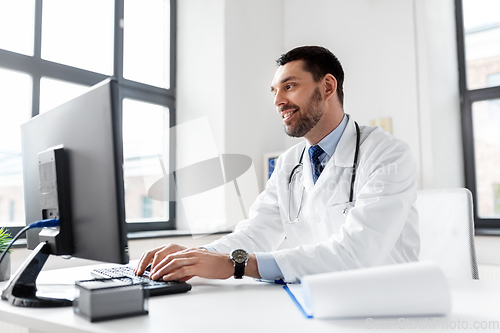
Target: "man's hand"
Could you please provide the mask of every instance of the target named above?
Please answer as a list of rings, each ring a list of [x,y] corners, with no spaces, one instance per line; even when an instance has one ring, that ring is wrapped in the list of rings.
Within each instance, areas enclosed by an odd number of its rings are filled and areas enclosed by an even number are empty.
[[[184,250],[187,248],[176,244],[168,244],[143,253],[137,266],[134,271],[136,275],[142,275],[149,264],[151,264],[151,271],[157,266],[159,262],[163,260],[167,255],[180,251]]]
[[[187,248],[174,244],[170,244],[145,252],[142,256],[138,265],[134,272],[138,275],[142,275],[147,265],[151,263],[150,278],[154,280],[162,279],[165,281],[177,280],[182,281],[186,281],[195,276],[212,279],[226,279],[234,275],[234,266],[228,254],[212,252],[203,249]],[[260,278],[256,261],[255,255],[251,254],[245,271],[245,275],[257,278]]]
[[[232,262],[227,254],[212,252],[202,249],[197,249],[191,248],[169,254],[162,259],[156,266],[152,267],[150,274],[150,278],[154,280],[162,279],[165,281],[177,280],[186,281],[195,276],[212,279],[226,279],[230,277],[234,274],[234,267]]]

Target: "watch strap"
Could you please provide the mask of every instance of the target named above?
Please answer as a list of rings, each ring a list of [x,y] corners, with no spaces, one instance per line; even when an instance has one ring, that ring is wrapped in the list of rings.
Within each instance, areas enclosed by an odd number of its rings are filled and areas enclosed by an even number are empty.
[[[246,263],[235,263],[234,266],[235,269],[234,274],[234,278],[239,279],[240,279],[244,276],[245,266]]]

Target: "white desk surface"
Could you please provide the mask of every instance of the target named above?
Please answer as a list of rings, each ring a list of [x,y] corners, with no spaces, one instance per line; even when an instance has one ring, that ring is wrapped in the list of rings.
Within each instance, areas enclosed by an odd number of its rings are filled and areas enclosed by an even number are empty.
[[[388,321],[404,320],[397,318],[373,318],[374,321],[368,324],[366,319],[324,320],[306,319],[298,309],[281,285],[261,283],[249,278],[238,280],[209,280],[195,278],[190,281],[194,288],[187,293],[149,298],[149,314],[145,315],[96,323],[92,323],[73,313],[73,308],[22,308],[13,306],[5,301],[0,300],[0,321],[14,324],[29,328],[31,332],[67,333],[72,332],[173,332],[177,333],[188,332],[215,332],[219,333],[230,332],[335,332],[354,331],[374,331],[368,325],[382,325]],[[481,324],[496,321],[500,326],[500,283],[488,281],[450,280],[452,292],[452,311],[448,316],[439,318],[427,317],[404,318],[408,326],[405,331],[420,331],[413,326],[429,322],[433,323],[435,329],[440,329],[442,324],[452,328],[457,325],[467,325],[470,332],[475,331],[471,329],[476,322]],[[90,278],[90,271],[95,265],[42,272],[38,283],[69,283]],[[7,283],[0,284],[1,291],[5,288]],[[499,332],[498,326],[494,331]]]

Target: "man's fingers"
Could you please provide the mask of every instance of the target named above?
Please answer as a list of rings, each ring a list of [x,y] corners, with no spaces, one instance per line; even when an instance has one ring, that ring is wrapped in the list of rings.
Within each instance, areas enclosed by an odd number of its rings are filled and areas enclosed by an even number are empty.
[[[155,267],[167,256],[173,253],[175,253],[183,250],[187,248],[184,247],[176,244],[169,244],[167,245],[162,247],[158,249],[157,250],[154,254],[151,264],[151,272],[153,272]]]
[[[171,253],[185,249],[186,248],[175,244],[168,244],[143,253],[135,270],[135,274],[142,275],[149,264],[151,264],[151,269],[153,272],[153,269],[158,263],[162,261],[164,257],[165,257]]]
[[[225,279],[231,277],[234,270],[233,265],[227,254],[217,253],[199,249],[189,249],[176,245],[169,245],[155,252],[151,258],[152,262],[152,266],[150,274],[151,279],[156,280],[162,279],[166,281],[175,280],[185,281],[195,276],[199,276],[204,278],[219,279]],[[145,263],[149,258],[149,254],[146,254],[142,259]]]
[[[159,263],[172,252],[171,251],[167,246],[155,252],[152,258],[151,265],[151,272],[154,272],[155,268],[157,268]]]
[[[193,251],[195,252],[196,250],[187,249],[183,248],[185,249],[175,252],[170,252],[171,249],[167,249],[160,251],[156,254],[152,264],[150,276],[152,276],[156,273],[162,269],[167,265],[173,260],[177,258],[187,258],[193,256]]]
[[[168,256],[164,261],[162,261],[160,265],[161,267],[159,270],[155,271],[151,277],[153,280],[157,280],[164,276],[169,274],[174,271],[179,270],[192,265],[196,265],[197,259],[193,257],[188,257],[186,258],[182,257],[178,257],[172,258],[172,256]]]
[[[136,268],[135,267],[134,273],[137,275],[141,275],[143,274],[145,269],[150,262],[153,255],[155,255],[151,253],[156,250],[156,249],[151,251],[145,252],[143,253]]]

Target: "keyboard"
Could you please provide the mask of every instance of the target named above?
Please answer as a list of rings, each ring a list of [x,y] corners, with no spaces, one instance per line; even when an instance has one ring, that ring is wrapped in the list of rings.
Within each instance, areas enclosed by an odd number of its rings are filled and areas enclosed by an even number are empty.
[[[149,292],[149,296],[156,296],[181,293],[191,290],[191,285],[185,282],[177,281],[154,281],[149,278],[149,271],[147,271],[141,276],[136,276],[131,266],[117,266],[113,267],[100,269],[95,269],[90,273],[97,278],[124,278],[122,277],[130,278],[134,284],[142,284],[144,288]]]

